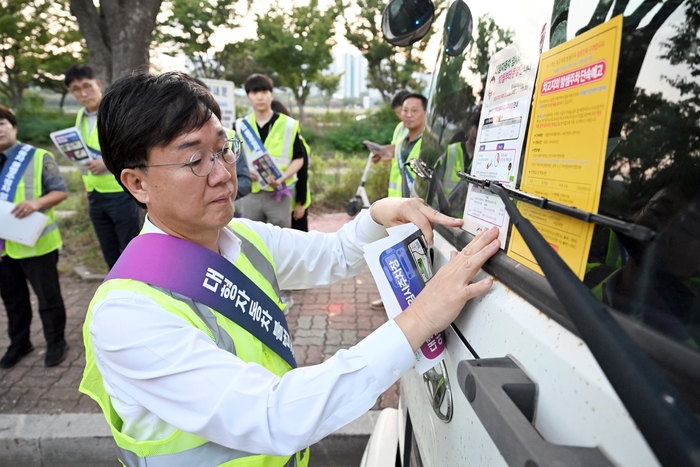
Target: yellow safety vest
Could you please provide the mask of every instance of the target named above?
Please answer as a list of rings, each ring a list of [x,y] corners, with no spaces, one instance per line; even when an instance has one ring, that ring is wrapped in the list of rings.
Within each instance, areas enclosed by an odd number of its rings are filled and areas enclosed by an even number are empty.
[[[265,141],[264,146],[274,162],[282,173],[286,170],[292,161],[295,136],[299,133],[299,123],[294,119],[283,114],[278,114],[278,118],[273,124]],[[254,113],[244,117],[259,138],[260,137]],[[252,150],[243,139],[243,143],[251,172],[255,170],[252,164]],[[256,193],[262,190],[258,182],[252,181],[251,193]],[[287,186],[292,186],[297,180],[296,174],[286,180]],[[239,136],[241,134],[240,127],[241,121],[236,121],[236,130]],[[273,191],[272,187],[268,187],[265,191]]]
[[[446,150],[445,165],[445,172],[443,175],[443,189],[445,196],[449,196],[458,184],[460,183],[461,179],[457,174],[458,171],[464,171],[464,152],[460,143],[455,143],[448,146]]]
[[[224,447],[193,434],[177,429],[165,439],[140,441],[121,433],[122,421],[115,410],[104,388],[103,379],[96,364],[92,346],[92,338],[89,330],[94,305],[106,297],[110,290],[131,290],[150,297],[164,309],[176,315],[207,334],[218,347],[233,353],[246,363],[258,363],[280,377],[291,369],[285,361],[240,326],[209,307],[195,307],[189,302],[175,298],[167,291],[133,280],[115,279],[102,283],[89,306],[83,330],[83,335],[86,353],[86,365],[79,389],[97,402],[102,409],[117,444],[121,451],[121,461],[128,467],[222,466],[231,467],[304,467],[308,466],[309,448],[293,456],[275,456],[254,454]],[[283,309],[277,288],[276,273],[270,252],[258,235],[246,226],[234,220],[229,225],[241,240],[241,252],[234,264]],[[202,316],[203,309],[209,310],[209,316]]]
[[[97,175],[95,175],[88,171],[88,173],[82,176],[85,187],[88,192],[96,191],[100,193],[116,193],[124,191],[112,173],[107,172]],[[85,108],[81,108],[78,113],[76,119],[76,125],[89,149],[95,153],[101,154],[101,150],[99,142],[98,134],[96,125],[90,130],[87,118],[84,116]]]
[[[5,247],[2,252],[2,256],[6,255],[14,259],[21,259],[42,256],[62,247],[62,241],[55,218],[54,207],[42,211],[48,218],[48,222],[36,243],[32,248],[12,241],[5,241]],[[13,203],[18,205],[21,201],[39,199],[42,195],[42,176],[44,155],[48,155],[53,158],[52,154],[44,150],[37,148],[31,160],[28,164],[17,186]]]
[[[404,129],[396,136],[402,136],[398,141],[392,142],[395,148],[389,180],[388,197],[402,197],[402,171],[406,168],[400,168],[399,163],[401,148],[403,142],[408,135],[408,129]],[[404,163],[412,159],[419,158],[420,150],[422,143],[422,137],[415,144]]]

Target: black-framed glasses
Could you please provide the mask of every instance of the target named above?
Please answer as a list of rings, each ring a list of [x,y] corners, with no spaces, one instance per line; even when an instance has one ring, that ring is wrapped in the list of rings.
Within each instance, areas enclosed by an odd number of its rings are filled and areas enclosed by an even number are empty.
[[[187,162],[156,164],[146,164],[139,166],[145,168],[181,165],[188,166],[194,175],[200,177],[207,177],[211,172],[217,158],[221,158],[225,162],[231,165],[235,164],[240,154],[241,148],[241,140],[234,138],[230,138],[225,141],[220,151],[216,153],[210,149],[205,148],[197,150]]]

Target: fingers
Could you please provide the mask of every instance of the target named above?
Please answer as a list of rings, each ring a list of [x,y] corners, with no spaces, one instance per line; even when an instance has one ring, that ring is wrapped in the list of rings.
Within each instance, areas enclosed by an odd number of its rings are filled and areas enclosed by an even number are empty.
[[[490,277],[486,279],[482,280],[475,283],[468,284],[466,287],[466,292],[468,300],[486,292],[493,286],[493,281]]]

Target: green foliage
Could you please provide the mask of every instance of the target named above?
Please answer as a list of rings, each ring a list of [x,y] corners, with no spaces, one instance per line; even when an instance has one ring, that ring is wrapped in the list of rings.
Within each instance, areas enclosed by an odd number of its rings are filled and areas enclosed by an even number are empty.
[[[323,98],[326,108],[326,112],[329,112],[330,102],[334,93],[338,91],[340,85],[341,75],[329,73],[330,74],[321,74],[316,81],[315,84],[323,96]]]
[[[257,30],[258,38],[255,55],[256,61],[261,65],[275,71],[279,77],[280,85],[291,90],[299,109],[299,120],[303,123],[305,119],[304,106],[312,86],[318,79],[320,75],[332,62],[331,49],[334,44],[334,24],[340,8],[340,0],[332,4],[325,10],[319,9],[319,0],[310,0],[308,5],[295,7],[290,15],[280,4],[274,5],[266,14],[257,16]]]
[[[388,144],[391,140],[395,128],[398,121],[393,110],[387,106],[366,118],[358,121],[353,119],[339,126],[333,127],[327,131],[325,138],[330,143],[331,147],[346,154],[355,154],[368,151],[362,141],[369,140],[381,144]]]
[[[236,86],[242,86],[246,78],[254,73],[263,73],[270,77],[277,86],[279,83],[279,79],[274,70],[259,63],[256,59],[255,53],[258,47],[257,40],[252,39],[242,41],[228,44],[224,46],[223,50],[215,53],[215,60],[220,66],[224,73],[223,78],[234,82]]]
[[[52,143],[48,135],[52,132],[70,127],[75,124],[75,116],[58,111],[47,112],[37,111],[35,105],[31,105],[30,108],[23,106],[17,114],[18,134],[18,139],[24,141],[48,148]],[[33,99],[25,99],[25,103],[34,100]],[[43,108],[43,100],[41,105]]]
[[[51,88],[58,81],[58,77],[63,73],[68,63],[79,59],[82,47],[76,23],[68,11],[67,1],[25,0],[4,0],[0,4],[0,95],[4,96],[14,108],[18,108],[22,102],[24,93],[33,83]]]
[[[235,16],[235,10],[236,2],[213,0],[170,0],[170,14],[157,25],[154,37],[156,43],[169,45],[167,54],[174,56],[181,53],[187,56],[190,61],[191,72],[194,76],[220,79],[224,78],[226,71],[221,64],[216,61],[210,51],[212,47],[210,40],[218,27],[230,24]]]
[[[331,159],[324,160],[317,156],[312,158],[312,164],[310,168],[310,180],[313,202],[322,204],[331,209],[342,210],[345,206],[354,196],[360,183],[364,168],[367,161],[367,157],[343,157],[340,153]],[[389,163],[379,163],[372,166],[365,188],[367,191],[370,202],[386,197],[390,167]]]

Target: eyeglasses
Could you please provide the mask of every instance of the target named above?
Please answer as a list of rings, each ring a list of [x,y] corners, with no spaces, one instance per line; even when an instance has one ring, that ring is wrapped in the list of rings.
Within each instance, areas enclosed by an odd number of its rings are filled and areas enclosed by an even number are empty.
[[[215,153],[211,150],[206,148],[200,149],[193,154],[188,162],[141,165],[140,167],[146,168],[168,166],[181,165],[189,167],[193,174],[198,177],[207,177],[211,172],[217,158],[221,158],[225,162],[231,165],[235,164],[239,156],[241,148],[241,139],[232,138],[225,141],[221,150]]]
[[[77,83],[72,85],[68,88],[69,92],[73,93],[74,94],[78,93],[82,91],[88,91],[94,88],[95,86],[92,81],[88,80],[89,81],[86,81],[81,84],[77,84]]]

